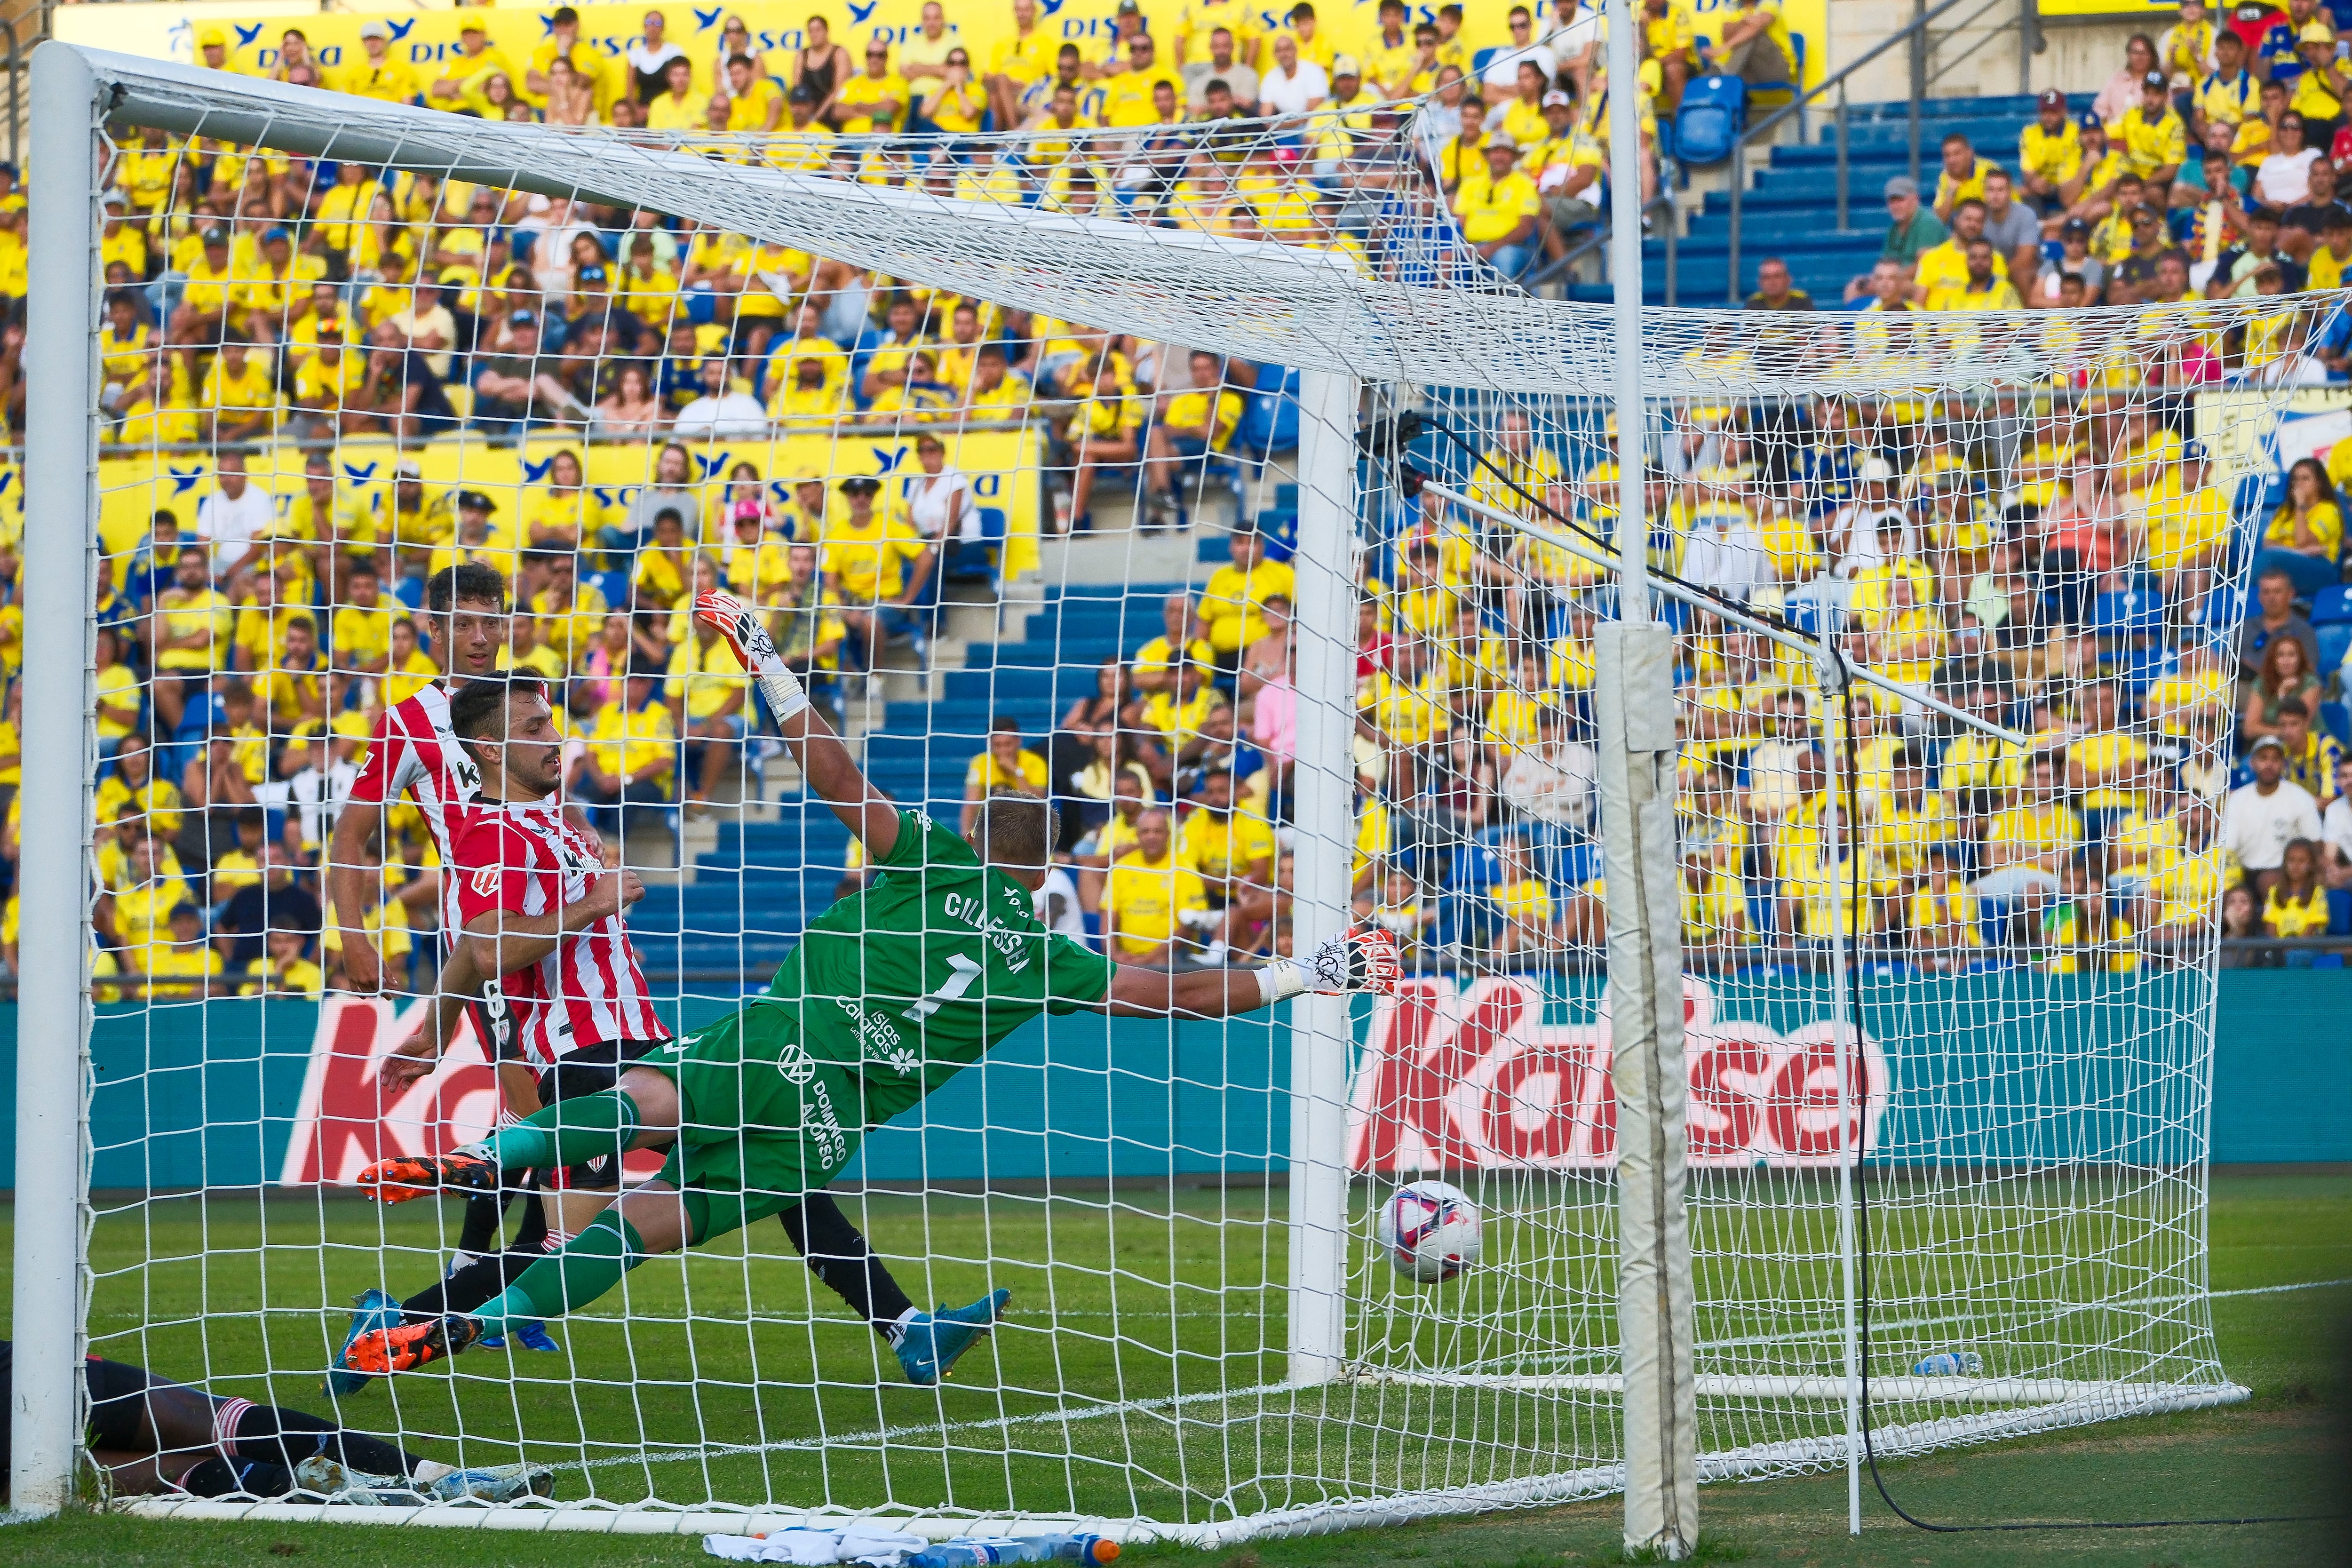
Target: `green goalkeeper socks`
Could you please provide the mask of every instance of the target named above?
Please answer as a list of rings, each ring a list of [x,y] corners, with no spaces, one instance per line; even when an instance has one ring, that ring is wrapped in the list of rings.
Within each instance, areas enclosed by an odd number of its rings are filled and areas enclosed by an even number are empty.
[[[640,1234],[614,1208],[607,1208],[562,1247],[530,1265],[501,1295],[470,1315],[490,1331],[511,1321],[541,1320],[557,1317],[604,1295],[647,1256]]]
[[[559,1100],[520,1122],[499,1131],[476,1146],[503,1170],[550,1169],[574,1164],[625,1150],[641,1124],[638,1108],[627,1094],[618,1090]]]

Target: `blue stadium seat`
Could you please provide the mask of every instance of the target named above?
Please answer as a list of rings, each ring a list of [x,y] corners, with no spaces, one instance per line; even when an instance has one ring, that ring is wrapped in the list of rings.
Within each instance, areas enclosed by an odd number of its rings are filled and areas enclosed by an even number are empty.
[[[2315,626],[2325,626],[2336,624],[2352,624],[2352,587],[2339,584],[2325,588],[2313,596],[2309,618]]]

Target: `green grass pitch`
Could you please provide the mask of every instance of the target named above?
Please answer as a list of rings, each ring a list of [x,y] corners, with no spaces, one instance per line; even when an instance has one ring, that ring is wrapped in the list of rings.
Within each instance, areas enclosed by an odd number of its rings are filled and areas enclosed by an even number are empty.
[[[1149,1402],[1181,1388],[1246,1388],[1281,1378],[1281,1260],[1254,1220],[1259,1194],[1184,1194],[1174,1225],[1160,1199],[1085,1203],[876,1201],[866,1217],[879,1247],[895,1258],[996,1258],[992,1276],[972,1262],[901,1268],[918,1299],[966,1300],[989,1278],[1016,1291],[1013,1320],[959,1383],[939,1394],[876,1381],[877,1345],[787,1258],[719,1253],[643,1269],[631,1279],[633,1323],[604,1313],[561,1328],[569,1354],[542,1356],[488,1357],[479,1379],[424,1374],[373,1390],[346,1406],[351,1423],[385,1431],[397,1420],[426,1452],[453,1458],[461,1405],[469,1458],[511,1458],[518,1431],[539,1458],[566,1461],[562,1495],[804,1498],[810,1488],[982,1510],[1047,1495],[1109,1511],[1171,1511],[1218,1495],[1244,1509],[1287,1501],[1282,1474],[1433,1483],[1507,1448],[1591,1450],[1614,1435],[1542,1426],[1544,1402],[1498,1398],[1453,1416],[1487,1443],[1435,1446],[1403,1437],[1435,1424],[1408,1401],[1376,1411],[1350,1453],[1329,1453],[1331,1425],[1265,1405],[1214,1401],[1067,1426],[1042,1419],[1051,1385]],[[2224,1297],[2214,1304],[2224,1366],[2257,1397],[2232,1409],[2116,1423],[1886,1467],[1896,1497],[1929,1519],[2045,1519],[2326,1511],[2343,1465],[2333,1443],[2351,1289]],[[267,1365],[316,1367],[323,1351],[319,1304],[373,1282],[376,1215],[356,1205],[328,1205],[323,1250],[315,1204],[163,1202],[100,1227],[92,1338],[161,1321],[171,1325],[103,1348],[225,1391],[323,1410],[310,1377],[258,1377]],[[2311,1561],[2347,1530],[2342,1523],[2104,1535],[1920,1535],[1869,1498],[1864,1537],[1845,1538],[1842,1475],[1710,1487],[1701,1497],[1711,1559],[1778,1562],[2222,1563]],[[209,1563],[297,1554],[328,1563],[492,1562],[591,1565],[695,1560],[692,1542],[582,1537],[404,1535],[345,1527],[205,1526],[79,1517],[0,1532],[0,1562]],[[1195,1554],[1152,1550],[1138,1556],[1184,1562],[1547,1563],[1613,1558],[1616,1504],[1612,1498],[1572,1507]],[[2352,1278],[2352,1177],[2317,1174],[2215,1179],[2213,1282],[2220,1291]],[[427,1270],[437,1216],[424,1205],[383,1215],[395,1286]],[[855,1439],[884,1425],[938,1431],[930,1452],[896,1442],[885,1455]],[[1607,1323],[1544,1323],[1571,1364]],[[729,1453],[754,1436],[820,1430],[832,1440]],[[1007,1266],[1004,1258],[1116,1259],[1114,1270]],[[683,1268],[706,1321],[682,1334]],[[779,1388],[814,1368],[825,1377],[815,1396]],[[747,1289],[767,1318],[755,1331],[741,1322]],[[1052,1447],[1065,1457],[1024,1459],[1009,1450]],[[205,1300],[243,1312],[195,1321]],[[784,1253],[782,1235],[754,1237],[760,1252]],[[654,1463],[634,1440],[641,1413]]]

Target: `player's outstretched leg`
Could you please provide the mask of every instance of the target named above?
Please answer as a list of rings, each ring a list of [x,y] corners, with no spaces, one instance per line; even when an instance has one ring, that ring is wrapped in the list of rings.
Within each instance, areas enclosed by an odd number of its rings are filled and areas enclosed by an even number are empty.
[[[481,1157],[478,1145],[443,1155],[394,1158],[373,1163],[360,1173],[359,1184],[387,1205],[412,1201],[448,1189],[475,1194],[495,1193],[499,1184],[497,1162]]]
[[[361,1173],[360,1183],[387,1204],[410,1201],[439,1190],[495,1191],[500,1169],[551,1169],[625,1151],[646,1126],[641,1108],[626,1090],[618,1089],[597,1094],[564,1099],[468,1146],[446,1155],[378,1162]]]
[[[413,1370],[459,1354],[479,1343],[485,1336],[525,1321],[555,1318],[604,1295],[631,1269],[658,1253],[674,1250],[683,1242],[683,1222],[673,1192],[655,1182],[600,1215],[566,1245],[532,1264],[501,1294],[471,1314],[452,1314],[425,1322],[404,1323],[362,1335],[352,1346],[349,1361],[357,1369],[373,1374]],[[656,1207],[664,1211],[652,1245],[625,1210],[651,1215]]]
[[[943,1379],[956,1362],[1002,1315],[1010,1292],[1000,1290],[970,1306],[926,1313],[919,1310],[829,1192],[808,1192],[801,1203],[778,1214],[780,1223],[816,1279],[838,1294],[891,1348],[910,1382],[926,1387]]]
[[[373,1381],[369,1375],[354,1369],[350,1359],[353,1346],[362,1336],[394,1325],[402,1321],[401,1304],[381,1289],[371,1289],[357,1298],[346,1332],[321,1382],[321,1391],[331,1398],[341,1399],[358,1394]]]
[[[979,1301],[961,1308],[941,1307],[930,1314],[919,1312],[905,1326],[896,1347],[898,1358],[909,1382],[922,1387],[935,1384],[948,1377],[956,1361],[992,1329],[1009,1300],[1009,1291],[999,1288]]]

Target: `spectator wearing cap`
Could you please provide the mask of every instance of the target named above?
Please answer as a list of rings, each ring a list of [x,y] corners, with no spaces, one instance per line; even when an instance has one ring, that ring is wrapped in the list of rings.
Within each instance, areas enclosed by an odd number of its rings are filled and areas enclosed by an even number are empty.
[[[2172,107],[2168,80],[2162,72],[2150,72],[2142,80],[2139,104],[2124,120],[2119,130],[2126,165],[2139,177],[2159,206],[2168,203],[2170,185],[2188,154],[2187,129]]]
[[[2345,100],[2352,97],[2352,83],[2336,65],[2335,31],[2328,22],[2315,16],[2301,23],[2296,34],[2297,50],[2305,67],[2293,81],[2290,108],[2305,121],[2305,144],[2324,152],[2332,146],[2334,136],[2343,122]]]
[[[2078,128],[2081,153],[2075,177],[2061,190],[2063,215],[2095,225],[2112,212],[2117,183],[2128,174],[2121,150],[2112,145],[2105,127],[2093,115],[2085,114]]]
[[[1522,158],[1521,170],[1536,182],[1543,205],[1539,231],[1546,255],[1557,260],[1568,253],[1570,234],[1597,222],[1605,153],[1576,121],[1574,105],[1568,94],[1555,89],[1546,94],[1543,101],[1547,133],[1543,141]]]
[[[458,47],[445,58],[439,76],[425,87],[423,101],[429,107],[452,111],[463,110],[478,96],[490,73],[506,73],[511,82],[512,68],[505,54],[489,42],[485,26],[478,17],[467,13],[461,22]]]
[[[186,268],[179,301],[169,322],[169,336],[174,343],[208,343],[218,340],[235,306],[236,286],[232,280],[231,238],[226,227],[215,225],[202,231],[199,258]]]
[[[2284,777],[2288,755],[2277,735],[2266,735],[2254,742],[2246,763],[2251,781],[2231,792],[2223,810],[2221,837],[2224,847],[2234,856],[2257,895],[2264,894],[2280,879],[2286,845],[2296,840],[2318,840],[2324,836],[2318,804],[2309,792]]]
[[[231,76],[246,75],[230,58],[228,49],[228,35],[217,27],[204,27],[196,33],[196,62],[207,70],[222,71]]]
[[[1329,95],[1330,86],[1322,66],[1301,57],[1297,37],[1289,32],[1277,32],[1272,37],[1271,45],[1274,65],[1260,80],[1260,107],[1265,114],[1278,116],[1305,114],[1320,106]]]
[[[1967,135],[1955,132],[1943,139],[1939,169],[1932,205],[1935,216],[1949,226],[1957,205],[1962,200],[1981,199],[1985,176],[1999,166],[1977,154]]]
[[[766,411],[755,396],[736,385],[730,376],[730,363],[724,355],[714,354],[704,359],[698,372],[699,395],[678,411],[672,430],[679,441],[737,439],[766,436],[769,426]]]
[[[878,503],[883,481],[870,476],[850,476],[837,486],[845,500],[845,516],[834,520],[820,545],[824,575],[838,600],[845,626],[860,647],[868,673],[877,671],[885,645],[893,637],[920,631],[916,616],[929,589],[939,553],[895,509]]]
[[[456,318],[444,300],[444,292],[439,281],[420,278],[411,292],[406,305],[380,321],[374,332],[378,342],[421,354],[428,369],[437,381],[448,378],[459,334]]]
[[[2018,177],[2022,183],[2022,195],[2044,215],[2066,206],[2068,188],[2082,173],[2082,140],[2065,106],[2065,94],[2049,86],[2034,102],[2034,122],[2018,133]]]
[[[376,18],[362,24],[359,32],[362,58],[340,71],[331,84],[337,90],[389,103],[403,104],[417,102],[422,89],[413,68],[390,56],[391,31],[387,23]]]
[[[1474,252],[1507,278],[1517,279],[1535,252],[1535,236],[1543,203],[1533,181],[1517,168],[1518,144],[1507,133],[1498,132],[1490,136],[1483,151],[1486,169],[1465,175],[1454,197],[1454,210],[1465,238]]]
[[[548,420],[561,414],[573,399],[554,374],[555,361],[541,348],[539,321],[533,310],[517,310],[508,317],[508,341],[502,351],[478,356],[474,383],[476,394],[473,419],[495,426]]]
[[[1935,214],[1922,207],[1918,184],[1906,175],[1890,177],[1884,188],[1884,197],[1890,222],[1882,246],[1881,259],[1895,262],[1909,277],[1924,253],[1947,240],[1949,231]]]

